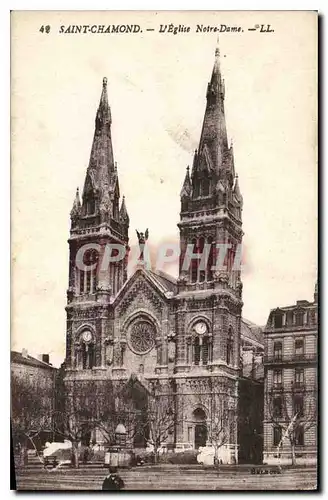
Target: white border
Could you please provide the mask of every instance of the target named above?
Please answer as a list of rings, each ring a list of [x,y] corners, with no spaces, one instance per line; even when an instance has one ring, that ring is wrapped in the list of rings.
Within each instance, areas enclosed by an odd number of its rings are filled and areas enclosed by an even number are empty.
[[[10,342],[9,332],[10,328],[10,275],[9,271],[10,251],[10,222],[9,218],[10,208],[10,127],[9,123],[10,111],[10,58],[9,54],[10,40],[10,29],[9,10],[318,10],[323,17],[327,10],[327,2],[323,0],[318,1],[300,0],[296,2],[285,0],[265,1],[256,1],[228,0],[230,2],[202,0],[202,2],[174,0],[167,0],[163,2],[145,0],[141,2],[119,0],[105,1],[95,0],[91,1],[81,0],[77,2],[62,0],[44,2],[36,0],[31,0],[27,2],[23,0],[2,1],[0,8],[0,46],[2,75],[0,80],[1,84],[1,99],[0,103],[1,115],[1,145],[0,150],[2,157],[0,172],[1,177],[0,181],[1,193],[0,199],[1,229],[2,238],[1,253],[2,270],[1,277],[1,323],[3,336],[0,365],[1,366],[2,396],[7,411],[1,411],[1,427],[8,439],[1,440],[1,498],[6,498],[10,495],[9,490],[9,475],[10,467],[8,458],[9,442],[9,364]],[[326,82],[327,56],[326,38],[322,32],[322,58],[321,79]],[[321,267],[321,293],[322,299],[321,312],[327,310],[328,298],[324,292],[325,275]],[[322,175],[326,166],[322,164],[321,169],[322,190],[327,193],[327,176]],[[327,196],[322,196],[322,227],[327,208]],[[324,143],[328,144],[326,130],[322,130],[321,145],[321,151]],[[327,462],[322,460],[322,489],[325,485],[323,479],[325,475]],[[327,341],[321,354],[321,366],[327,356]],[[322,245],[327,246],[326,233],[322,238]],[[323,322],[321,328],[321,336],[325,335]],[[326,111],[326,101],[321,113]],[[325,442],[321,444],[323,455]],[[326,401],[322,396],[322,407]],[[197,496],[188,492],[188,496]],[[320,157],[323,163],[323,152]],[[327,409],[321,407],[321,412]],[[323,385],[326,380],[322,380]],[[43,497],[38,494],[38,498]]]

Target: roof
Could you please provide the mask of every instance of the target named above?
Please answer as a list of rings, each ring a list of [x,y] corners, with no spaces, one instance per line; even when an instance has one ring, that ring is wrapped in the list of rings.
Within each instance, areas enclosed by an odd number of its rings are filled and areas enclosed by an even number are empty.
[[[57,369],[53,366],[29,355],[28,354],[25,356],[20,352],[15,351],[11,351],[11,363],[29,365],[27,366],[32,366],[38,368],[48,369],[52,370],[56,370]]]
[[[242,318],[241,323],[241,337],[248,339],[252,342],[260,343],[263,347],[264,344],[263,327],[259,326],[244,318]]]
[[[166,273],[162,271],[146,271],[151,277],[166,289],[166,291],[170,291],[176,293],[177,291],[177,282],[175,278]]]

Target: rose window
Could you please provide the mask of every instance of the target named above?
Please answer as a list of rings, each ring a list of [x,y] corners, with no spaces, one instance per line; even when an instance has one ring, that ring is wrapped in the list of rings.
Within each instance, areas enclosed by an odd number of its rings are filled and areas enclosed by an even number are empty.
[[[155,338],[155,333],[154,328],[152,324],[146,321],[140,321],[132,325],[130,332],[130,345],[133,351],[138,354],[145,354],[153,348],[155,341],[154,336]]]

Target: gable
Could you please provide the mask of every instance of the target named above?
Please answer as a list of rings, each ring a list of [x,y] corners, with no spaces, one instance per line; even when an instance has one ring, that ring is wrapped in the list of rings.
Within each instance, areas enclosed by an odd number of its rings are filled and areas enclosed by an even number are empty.
[[[152,278],[151,274],[139,268],[135,273],[126,283],[119,293],[112,305],[115,312],[115,316],[121,317],[131,313],[137,309],[148,310],[160,318],[163,309],[166,305],[168,300],[165,296],[164,289],[162,290],[157,282]]]

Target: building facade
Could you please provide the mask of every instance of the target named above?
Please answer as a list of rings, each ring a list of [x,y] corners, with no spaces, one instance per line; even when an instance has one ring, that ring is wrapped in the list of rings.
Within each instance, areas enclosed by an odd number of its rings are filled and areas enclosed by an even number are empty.
[[[264,423],[264,461],[269,462],[310,462],[316,461],[317,451],[317,364],[318,330],[318,297],[316,285],[313,303],[301,299],[294,305],[275,309],[271,311],[264,331],[265,343],[265,356],[264,360],[265,372]]]
[[[187,169],[181,192],[181,208],[179,224],[181,253],[178,279],[146,268],[142,259],[133,275],[127,279],[127,257],[101,266],[109,244],[119,252],[121,248],[129,249],[129,219],[124,196],[121,200],[117,165],[114,158],[111,136],[112,119],[107,94],[107,81],[104,77],[102,93],[96,117],[94,139],[81,200],[78,190],[71,213],[71,228],[69,240],[69,285],[67,293],[67,321],[65,375],[64,381],[68,397],[74,392],[74,385],[92,382],[102,384],[109,380],[115,385],[126,384],[132,379],[149,394],[155,389],[164,398],[173,398],[174,429],[169,431],[166,441],[173,443],[186,443],[194,449],[213,441],[219,427],[226,462],[238,462],[238,442],[237,423],[240,364],[242,308],[242,285],[239,267],[234,265],[242,239],[242,212],[243,200],[235,170],[233,147],[228,144],[224,109],[225,87],[220,68],[220,55],[217,47],[211,78],[207,88],[205,114],[198,148],[194,154],[191,172]],[[220,270],[212,269],[217,257],[218,244],[228,244],[228,249],[224,268]],[[199,256],[206,253],[208,260],[206,266],[201,266]],[[83,270],[77,263],[82,254],[87,268]],[[95,440],[101,442],[101,432],[96,432]],[[139,239],[144,245],[146,236],[142,234]],[[136,401],[143,398],[142,394],[135,394]],[[190,260],[190,266],[184,266],[185,259]]]
[[[12,401],[12,412],[11,410],[13,436],[15,444],[25,442],[28,447],[32,447],[32,441],[28,440],[28,436],[33,437],[33,442],[38,445],[44,444],[46,440],[52,440],[54,437],[53,420],[53,414],[56,404],[56,382],[58,370],[49,363],[49,354],[43,354],[36,358],[28,354],[27,350],[23,348],[22,352],[11,351],[11,379]]]
[[[264,352],[263,328],[243,319],[241,323],[241,363],[238,393],[238,433],[239,455],[239,463],[262,463],[263,457],[263,426],[264,404],[264,364],[263,366]]]

